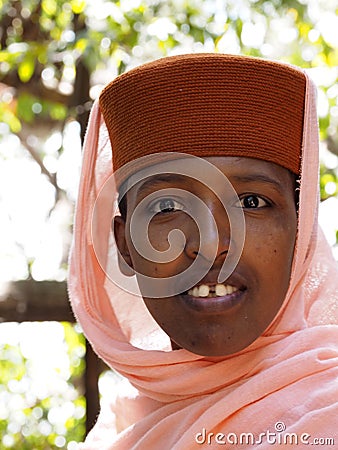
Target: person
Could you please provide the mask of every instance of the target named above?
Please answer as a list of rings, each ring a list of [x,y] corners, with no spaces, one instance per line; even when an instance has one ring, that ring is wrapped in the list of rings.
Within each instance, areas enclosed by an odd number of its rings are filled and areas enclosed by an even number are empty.
[[[73,310],[93,348],[106,363],[128,380],[132,388],[124,396],[112,394],[111,405],[103,410],[81,449],[134,449],[251,448],[289,447],[322,444],[329,448],[338,442],[338,268],[318,223],[318,135],[315,87],[305,72],[288,64],[253,57],[219,54],[190,54],[164,58],[142,65],[118,77],[105,87],[92,110],[84,149],[82,173],[76,212],[73,244],[70,257],[69,290]]]

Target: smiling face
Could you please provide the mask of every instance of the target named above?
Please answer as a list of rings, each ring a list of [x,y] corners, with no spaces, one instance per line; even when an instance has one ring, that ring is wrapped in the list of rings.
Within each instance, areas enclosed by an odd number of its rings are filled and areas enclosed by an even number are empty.
[[[124,259],[134,271],[155,278],[169,279],[189,268],[198,256],[208,262],[211,254],[216,255],[207,274],[193,287],[188,287],[179,294],[164,298],[151,298],[143,296],[146,306],[159,325],[169,335],[174,348],[184,348],[196,354],[208,356],[221,356],[236,353],[249,345],[263,333],[279,311],[288,289],[297,227],[294,176],[287,170],[276,164],[250,158],[226,157],[205,157],[230,180],[239,198],[226,208],[242,208],[245,219],[245,241],[239,262],[232,274],[221,284],[217,280],[222,266],[228,254],[231,238],[228,215],[219,199],[206,185],[190,178],[168,174],[139,182],[127,192],[126,218],[116,217],[114,222],[116,242]],[[185,245],[178,257],[167,263],[155,262],[140,255],[135,249],[129,229],[133,211],[142,201],[142,207],[154,214],[148,229],[148,237],[155,250],[162,252],[169,248],[168,235],[174,229],[181,230],[185,237]],[[212,228],[209,215],[202,215],[198,221],[204,222],[203,227],[207,234],[200,237],[198,226],[188,213],[190,196],[183,193],[192,194],[204,202],[214,218],[218,233]],[[200,239],[206,240],[202,253]],[[142,282],[138,282],[142,294]],[[170,196],[170,188],[175,195]]]

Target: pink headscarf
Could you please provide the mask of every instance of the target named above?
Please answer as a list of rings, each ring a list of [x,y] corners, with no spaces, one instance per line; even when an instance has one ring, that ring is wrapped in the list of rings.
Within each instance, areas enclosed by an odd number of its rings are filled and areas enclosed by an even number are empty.
[[[215,448],[222,444],[226,448],[270,448],[274,438],[276,447],[290,448],[290,438],[301,447],[315,442],[317,438],[331,438],[338,442],[338,270],[329,247],[319,227],[314,199],[318,199],[318,135],[315,87],[307,77],[302,154],[300,200],[297,238],[289,289],[281,309],[268,329],[252,345],[233,355],[214,358],[195,355],[183,349],[171,351],[168,338],[151,317],[141,299],[126,292],[110,281],[97,259],[93,243],[96,225],[91,223],[94,206],[100,190],[113,172],[110,144],[106,127],[97,101],[92,110],[84,148],[81,181],[75,219],[74,238],[70,259],[69,292],[74,313],[97,354],[111,367],[127,378],[135,389],[123,399],[117,399],[109,410],[102,410],[97,422],[81,449],[196,449],[202,447]],[[100,253],[106,255],[107,265],[111,258],[116,258],[116,248],[111,233],[108,210],[98,212],[96,220],[102,219],[100,230]],[[111,198],[117,197],[115,189]],[[120,433],[115,436],[115,426]]]

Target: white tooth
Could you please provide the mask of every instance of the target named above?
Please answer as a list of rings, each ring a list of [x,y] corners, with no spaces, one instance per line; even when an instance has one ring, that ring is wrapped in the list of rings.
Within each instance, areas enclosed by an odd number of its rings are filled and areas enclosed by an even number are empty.
[[[192,291],[192,295],[195,297],[198,297],[199,295],[199,289],[198,287],[194,287]]]
[[[232,293],[233,291],[233,287],[229,285],[226,286],[227,293],[228,295]]]
[[[222,284],[217,284],[215,290],[217,296],[225,296],[227,293],[226,287]]]
[[[232,286],[229,285],[228,288],[230,288],[230,293],[233,293],[237,291],[238,289],[236,287]]]
[[[198,293],[200,297],[207,297],[209,294],[209,286],[205,285],[201,285],[200,287],[199,285],[199,291]]]
[[[191,288],[188,292],[188,295],[192,296],[193,295],[193,291]]]

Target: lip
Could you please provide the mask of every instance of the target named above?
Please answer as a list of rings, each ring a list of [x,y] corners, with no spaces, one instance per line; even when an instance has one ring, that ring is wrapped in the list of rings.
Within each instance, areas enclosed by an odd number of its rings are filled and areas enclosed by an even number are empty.
[[[246,293],[246,288],[242,288],[231,294],[219,297],[195,297],[188,294],[184,293],[180,295],[181,300],[184,305],[191,310],[197,311],[198,312],[212,314],[231,311],[239,308],[241,304],[245,303]]]

